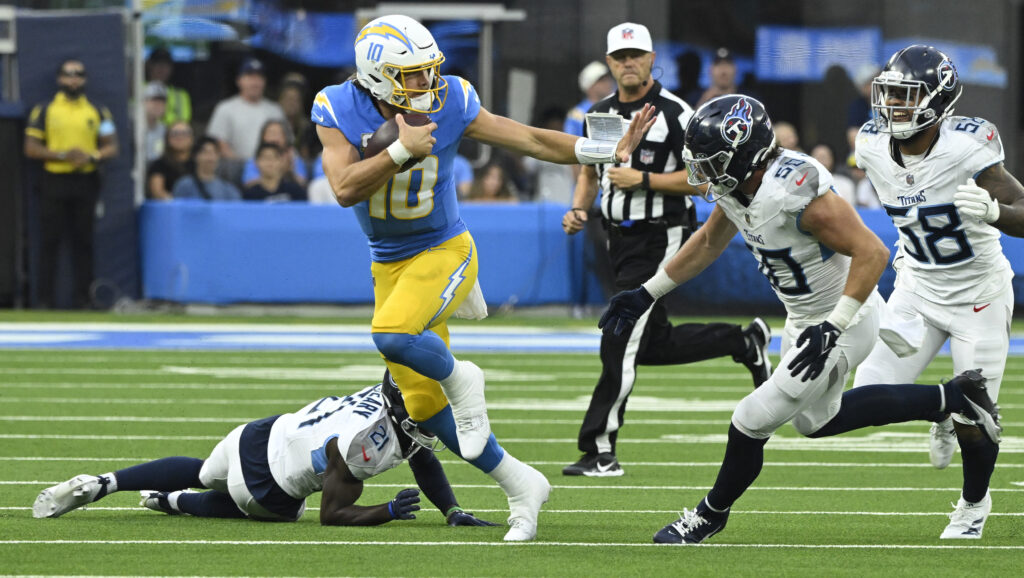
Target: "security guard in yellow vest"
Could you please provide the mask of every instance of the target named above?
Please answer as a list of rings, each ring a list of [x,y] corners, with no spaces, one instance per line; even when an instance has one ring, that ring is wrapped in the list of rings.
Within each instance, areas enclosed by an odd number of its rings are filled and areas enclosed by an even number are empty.
[[[146,62],[146,81],[151,82],[161,82],[166,88],[167,95],[166,102],[166,111],[162,121],[168,126],[174,122],[179,121],[191,122],[192,118],[192,109],[190,95],[185,89],[170,85],[170,81],[173,71],[173,60],[169,51],[163,47],[158,47],[153,50]]]
[[[63,62],[58,70],[57,82],[59,90],[51,101],[37,105],[31,111],[26,132],[24,151],[27,158],[44,161],[38,206],[41,242],[37,278],[37,301],[40,307],[48,308],[56,304],[54,291],[60,244],[65,240],[70,242],[74,268],[72,303],[74,308],[87,308],[91,305],[90,291],[93,275],[93,235],[96,206],[100,190],[98,164],[117,155],[116,131],[110,111],[105,107],[95,105],[84,95],[86,72],[84,64],[78,60],[70,59]]]

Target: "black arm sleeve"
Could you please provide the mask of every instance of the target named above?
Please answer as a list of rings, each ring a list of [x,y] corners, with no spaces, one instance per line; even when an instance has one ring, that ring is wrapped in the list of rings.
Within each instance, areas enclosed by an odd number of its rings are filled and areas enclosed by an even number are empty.
[[[450,508],[459,505],[440,462],[432,452],[426,449],[420,449],[409,459],[409,463],[419,487],[429,500],[445,515]]]

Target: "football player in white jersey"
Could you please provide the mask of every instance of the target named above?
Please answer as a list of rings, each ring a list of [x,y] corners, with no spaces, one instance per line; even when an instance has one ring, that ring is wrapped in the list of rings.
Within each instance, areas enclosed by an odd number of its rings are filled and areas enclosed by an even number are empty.
[[[983,376],[970,370],[939,387],[922,385],[872,385],[842,393],[849,372],[868,355],[877,338],[881,300],[875,286],[887,263],[889,251],[863,223],[853,208],[832,190],[829,171],[811,157],[778,147],[765,109],[759,101],[744,95],[726,95],[707,102],[695,113],[687,125],[683,155],[691,182],[717,203],[708,220],[653,277],[637,289],[616,294],[599,324],[606,331],[622,331],[635,322],[657,298],[692,278],[718,258],[738,231],[786,308],[787,319],[782,336],[782,360],[767,381],[739,402],[732,416],[725,457],[714,486],[693,511],[688,511],[654,535],[655,543],[696,544],[724,529],[731,506],[754,481],[763,464],[763,446],[778,427],[791,421],[798,432],[809,437],[831,436],[863,427],[920,419],[940,419],[943,411],[965,412],[984,426],[987,434],[997,443],[1001,431],[995,407],[986,394]]]
[[[887,303],[880,340],[857,372],[855,386],[883,381],[914,382],[949,339],[955,372],[980,367],[993,402],[997,400],[1006,362],[1013,305],[1012,268],[1002,252],[1000,233],[1024,237],[1024,187],[1003,168],[1004,152],[996,127],[984,119],[951,115],[962,91],[954,63],[944,54],[932,46],[912,45],[895,53],[872,85],[872,105],[876,118],[863,126],[856,141],[856,160],[876,188],[880,200],[900,234],[896,263],[900,263],[895,289]],[[946,468],[959,441],[964,460],[962,495],[941,538],[980,538],[992,502],[987,489],[999,449],[961,414],[932,425],[930,455],[935,468]],[[968,460],[980,460],[979,468],[968,468]]]
[[[216,446],[206,460],[188,457],[167,457],[98,476],[82,475],[41,491],[32,509],[35,518],[55,518],[118,491],[141,491],[142,506],[170,514],[188,514],[201,517],[246,518],[263,521],[296,521],[304,514],[306,497],[321,490],[320,521],[323,526],[370,526],[396,520],[414,519],[419,508],[419,489],[402,489],[392,501],[374,506],[355,505],[363,490],[363,482],[408,460],[418,486],[452,526],[494,526],[460,509],[442,467],[432,451],[436,438],[409,419],[400,393],[387,372],[383,382],[347,396],[321,398],[294,412],[259,420],[238,427]],[[208,488],[196,493],[189,488]]]

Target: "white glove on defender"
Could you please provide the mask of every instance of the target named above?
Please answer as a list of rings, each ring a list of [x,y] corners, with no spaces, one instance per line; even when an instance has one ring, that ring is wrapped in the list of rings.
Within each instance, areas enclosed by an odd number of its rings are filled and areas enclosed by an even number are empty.
[[[957,191],[954,195],[954,204],[961,213],[970,216],[990,224],[999,218],[999,205],[991,196],[987,190],[977,186],[974,179],[968,179],[967,184],[958,186]]]

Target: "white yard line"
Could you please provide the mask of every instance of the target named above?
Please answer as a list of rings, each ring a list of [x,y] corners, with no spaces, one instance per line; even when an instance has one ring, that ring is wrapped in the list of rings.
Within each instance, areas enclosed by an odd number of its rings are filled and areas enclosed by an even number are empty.
[[[161,545],[216,546],[228,545],[251,546],[378,546],[392,548],[396,546],[445,547],[455,546],[525,548],[554,547],[606,548],[611,547],[669,547],[653,543],[563,542],[547,542],[541,541],[510,543],[505,542],[449,541],[416,542],[412,541],[360,541],[346,540],[328,541],[306,540],[0,540],[0,546],[15,545]],[[848,549],[873,550],[1024,550],[1024,545],[981,545],[975,544],[961,545],[857,544],[781,544],[763,543],[743,544],[709,543],[693,547],[708,548],[767,548],[790,549],[822,549],[827,550]]]

